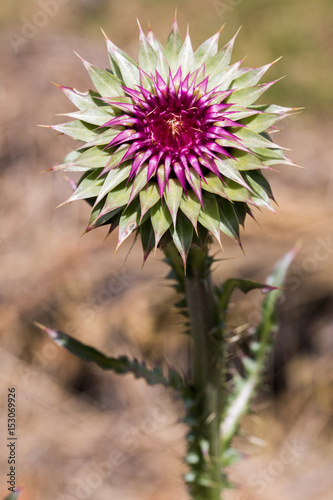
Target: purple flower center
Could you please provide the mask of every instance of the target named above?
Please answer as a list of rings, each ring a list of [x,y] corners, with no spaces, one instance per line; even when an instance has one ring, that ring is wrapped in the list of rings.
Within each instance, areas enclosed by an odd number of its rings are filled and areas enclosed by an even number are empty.
[[[222,141],[232,142],[232,147],[242,149],[239,139],[227,129],[233,126],[242,126],[229,118],[231,105],[222,101],[233,92],[216,88],[208,90],[208,77],[196,83],[198,72],[189,74],[183,81],[180,68],[173,77],[170,73],[168,85],[157,72],[155,77],[144,74],[144,78],[150,78],[153,89],[152,93],[141,85],[137,90],[123,87],[128,98],[106,100],[126,113],[117,117],[104,124],[104,127],[123,127],[107,147],[124,146],[128,143],[128,148],[120,162],[129,159],[134,159],[129,178],[134,178],[143,164],[148,164],[147,179],[157,178],[161,195],[170,176],[176,176],[185,190],[189,186],[193,187],[193,175],[199,175],[202,179],[207,168],[221,178],[220,170],[216,162],[232,156],[228,147],[218,143]],[[158,173],[160,165],[164,170],[164,176]]]
[[[198,109],[194,108],[187,110],[181,109],[181,106],[170,106],[161,112],[157,107],[146,117],[144,130],[146,135],[151,138],[151,143],[164,150],[173,153],[188,153],[193,146],[199,144],[203,136],[200,120],[198,116]]]

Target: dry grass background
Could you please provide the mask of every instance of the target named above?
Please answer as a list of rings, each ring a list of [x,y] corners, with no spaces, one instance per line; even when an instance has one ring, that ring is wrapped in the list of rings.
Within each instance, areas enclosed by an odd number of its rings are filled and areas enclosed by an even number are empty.
[[[53,14],[37,17],[48,1],[3,2],[0,10],[1,43],[0,92],[0,196],[1,204],[0,249],[1,253],[0,314],[1,321],[0,372],[1,441],[0,446],[0,495],[6,495],[5,407],[7,387],[16,387],[18,398],[18,484],[24,485],[22,500],[126,499],[137,500],[187,499],[181,482],[184,427],[176,423],[182,410],[171,394],[159,388],[150,388],[128,376],[119,378],[81,362],[52,344],[32,326],[33,320],[59,328],[109,353],[128,353],[151,360],[164,356],[186,369],[187,343],[177,337],[182,322],[171,308],[174,294],[163,279],[167,270],[158,253],[141,270],[141,248],[127,243],[114,255],[115,235],[103,243],[103,230],[81,237],[90,208],[80,203],[54,210],[71,192],[61,175],[39,174],[72,149],[72,142],[36,125],[61,121],[54,114],[71,110],[70,104],[50,81],[85,89],[90,83],[73,50],[98,65],[108,65],[103,40],[98,27],[102,26],[115,43],[135,56],[138,44],[135,17],[139,17],[144,27],[148,19],[164,42],[173,18],[174,5],[161,1],[53,0]],[[248,53],[247,64],[261,65],[283,54],[283,60],[271,70],[271,78],[289,73],[266,98],[287,106],[307,106],[306,112],[287,121],[277,141],[292,149],[291,157],[307,169],[282,168],[270,177],[278,203],[280,218],[264,213],[258,215],[259,226],[249,220],[243,238],[246,258],[233,244],[225,241],[225,253],[218,256],[229,259],[216,267],[215,281],[231,275],[263,280],[278,257],[300,240],[303,244],[290,274],[288,291],[280,306],[281,326],[270,365],[268,385],[254,404],[254,413],[243,421],[244,434],[237,443],[245,458],[229,472],[239,488],[225,496],[233,500],[328,500],[332,498],[333,320],[333,235],[332,228],[333,196],[331,96],[332,82],[332,5],[328,0],[269,3],[262,0],[204,2],[197,0],[178,2],[179,23],[183,34],[188,20],[195,46],[226,22],[223,40],[227,40],[243,22],[235,54],[240,57]],[[260,294],[254,293],[247,302],[236,298],[230,320],[231,326],[256,320]],[[41,25],[19,42],[13,35],[26,36],[26,21]]]

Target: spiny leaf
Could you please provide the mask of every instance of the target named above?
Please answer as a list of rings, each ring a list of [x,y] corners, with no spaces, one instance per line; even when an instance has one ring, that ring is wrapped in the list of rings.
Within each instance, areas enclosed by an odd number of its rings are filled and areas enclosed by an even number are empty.
[[[233,202],[233,207],[237,216],[238,220],[240,225],[244,227],[246,216],[249,212],[248,211],[248,207],[246,203],[238,202]]]
[[[226,413],[221,428],[221,432],[223,441],[223,445],[226,449],[232,438],[237,432],[241,417],[246,413],[248,406],[258,384],[259,383],[271,342],[272,333],[276,327],[275,308],[277,299],[282,293],[281,287],[285,279],[289,267],[297,252],[296,247],[289,252],[278,262],[273,271],[266,281],[266,287],[270,287],[272,291],[267,294],[263,302],[261,310],[261,321],[256,331],[256,338],[259,340],[258,347],[254,352],[255,358],[252,363],[250,373],[238,386],[231,403]],[[225,310],[230,299],[230,296],[235,287],[235,281],[230,281],[228,287],[228,292],[225,288],[222,294],[222,302],[221,307]],[[245,291],[255,288],[257,284],[252,284],[242,280],[239,284]]]
[[[200,177],[198,173],[191,167],[189,169],[185,171],[185,177],[199,201],[200,201],[201,205],[203,204],[202,197],[202,182]]]
[[[273,289],[265,298],[262,305],[261,314],[261,322],[257,329],[257,338],[262,342],[269,341],[269,337],[272,331],[276,327],[275,308],[277,299],[282,295],[283,291],[282,287],[286,277],[288,270],[298,251],[298,247],[296,245],[278,261],[266,281],[266,285],[272,289]]]
[[[51,172],[52,171],[63,169],[65,170],[67,165],[71,163],[71,162],[79,157],[80,157],[80,153],[78,150],[74,150],[69,153],[57,164],[50,168]]]
[[[99,216],[104,206],[105,200],[105,199],[97,203],[95,203],[93,207],[90,215],[90,219],[87,230],[90,230],[90,225],[91,227]]]
[[[183,382],[181,376],[172,369],[172,378],[168,379],[164,376],[161,367],[157,366],[152,370],[148,369],[144,362],[140,362],[135,359],[130,360],[127,356],[121,356],[117,358],[113,357],[109,357],[99,351],[93,347],[85,344],[66,334],[58,330],[54,330],[46,327],[38,323],[34,324],[48,335],[58,345],[65,348],[70,352],[84,361],[93,362],[104,370],[111,370],[119,374],[126,374],[131,373],[137,378],[144,378],[148,384],[153,385],[160,384],[169,387],[172,380],[172,386],[179,390],[183,388]]]
[[[269,183],[265,176],[259,171],[252,171],[245,174],[244,174],[249,180],[249,178],[262,188],[266,193],[270,199],[274,200],[274,197]]]
[[[276,287],[267,285],[267,283],[263,284],[251,280],[239,279],[232,278],[225,281],[221,287],[219,294],[219,304],[221,311],[227,312],[228,307],[232,294],[237,288],[245,294],[255,289],[261,289],[265,293],[269,292],[276,289]]]
[[[232,119],[235,121],[239,121],[250,116],[251,116],[255,115],[259,113],[259,111],[251,108],[246,108],[238,107],[235,103],[232,108],[233,113],[232,114]]]
[[[106,213],[102,216],[101,213],[105,204],[105,199],[94,205],[92,209],[90,220],[88,225],[86,231],[87,232],[93,229],[106,224],[107,223],[111,223],[111,219],[118,215],[119,217],[119,213],[124,207],[119,207]]]
[[[109,154],[101,148],[93,147],[88,149],[82,153],[78,155],[63,165],[64,170],[69,171],[84,171],[91,170],[99,168],[104,168],[109,160]]]

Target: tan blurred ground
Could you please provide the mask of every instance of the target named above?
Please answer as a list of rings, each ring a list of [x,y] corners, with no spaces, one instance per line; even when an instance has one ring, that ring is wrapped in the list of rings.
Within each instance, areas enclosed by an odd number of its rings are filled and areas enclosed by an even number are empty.
[[[72,106],[50,80],[84,90],[91,84],[73,50],[97,65],[108,65],[100,25],[114,42],[135,57],[138,45],[135,16],[146,26],[148,19],[164,43],[173,18],[174,6],[166,2],[55,0],[46,17],[39,14],[48,2],[14,1],[1,4],[0,133],[0,267],[1,271],[0,298],[1,337],[0,352],[0,402],[1,412],[0,481],[7,472],[5,441],[7,387],[16,387],[18,398],[18,483],[24,487],[22,500],[71,500],[75,499],[172,500],[188,498],[181,482],[184,427],[176,423],[182,410],[171,394],[159,388],[149,388],[131,377],[116,377],[83,363],[54,346],[32,326],[34,320],[68,332],[110,354],[126,353],[153,360],[163,356],[185,370],[187,354],[186,341],[177,337],[182,322],[174,312],[168,312],[173,303],[173,292],[163,279],[168,271],[159,254],[149,259],[143,270],[140,246],[128,242],[113,256],[116,235],[103,242],[103,229],[81,237],[90,208],[80,203],[54,210],[71,192],[61,174],[40,173],[61,159],[73,146],[72,141],[35,125],[61,122],[54,114],[70,111]],[[289,73],[266,98],[286,106],[307,106],[305,113],[287,120],[276,141],[292,149],[292,159],[307,169],[282,168],[270,176],[281,219],[270,214],[257,214],[260,226],[248,220],[243,237],[245,258],[232,242],[225,241],[225,252],[218,255],[229,260],[216,266],[215,281],[231,275],[263,280],[278,257],[299,241],[303,243],[292,269],[285,301],[281,305],[281,328],[271,366],[285,389],[275,398],[265,389],[254,406],[254,413],[244,421],[244,434],[237,443],[245,458],[230,471],[231,478],[241,487],[225,496],[233,500],[330,500],[333,496],[332,384],[333,320],[333,196],[331,94],[332,84],[332,5],[329,0],[270,3],[263,0],[207,2],[194,0],[178,3],[179,24],[184,35],[188,20],[195,46],[227,22],[222,40],[226,42],[240,24],[244,24],[236,49],[238,58],[249,53],[246,64],[262,65],[282,54],[284,58],[271,70],[271,78]],[[230,324],[255,320],[260,295],[254,293],[246,303],[241,297],[234,303]],[[4,496],[7,487],[0,482],[0,495]]]

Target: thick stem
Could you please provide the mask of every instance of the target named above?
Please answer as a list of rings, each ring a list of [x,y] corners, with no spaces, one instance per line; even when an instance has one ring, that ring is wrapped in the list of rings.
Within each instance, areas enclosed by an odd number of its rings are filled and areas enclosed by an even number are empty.
[[[221,440],[220,429],[222,407],[223,369],[223,340],[218,323],[218,317],[215,306],[210,270],[210,261],[206,251],[202,251],[199,247],[192,247],[189,253],[187,272],[184,283],[185,293],[190,322],[192,339],[193,339],[192,360],[193,397],[196,402],[194,412],[198,415],[193,415],[197,420],[194,432],[197,438],[198,444],[202,452],[202,443],[208,443],[208,457],[203,450],[202,460],[193,467],[200,477],[192,489],[193,497],[198,500],[220,500],[222,488]]]

